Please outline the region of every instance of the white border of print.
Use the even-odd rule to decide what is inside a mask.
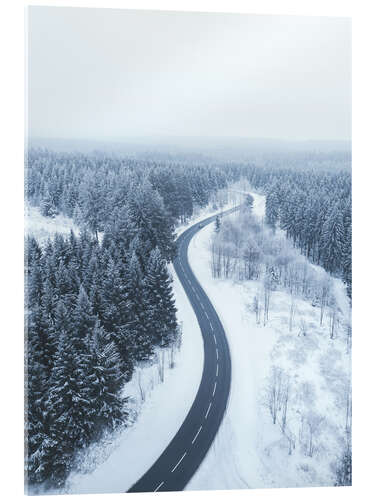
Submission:
[[[270,14],[353,16],[353,93],[354,99],[353,132],[354,216],[354,405],[354,486],[350,488],[323,488],[195,492],[185,492],[183,496],[186,500],[221,499],[299,499],[302,495],[304,499],[369,498],[374,496],[373,453],[374,449],[373,390],[374,325],[369,314],[373,307],[373,291],[371,286],[374,282],[372,235],[374,209],[372,204],[374,185],[374,156],[373,119],[375,115],[373,91],[375,87],[372,49],[375,45],[373,30],[374,10],[372,1],[320,0],[309,1],[293,0],[210,0],[169,0],[136,0],[46,1],[2,0],[0,18],[2,25],[0,30],[2,55],[1,98],[1,153],[2,194],[1,229],[2,233],[1,258],[2,267],[1,362],[2,399],[1,426],[3,436],[0,456],[2,477],[0,487],[3,498],[12,499],[23,497],[23,339],[22,335],[23,327],[23,145],[24,123],[24,33],[23,18],[25,5],[45,5],[225,12]],[[118,495],[87,495],[83,497],[74,495],[68,497],[92,500],[123,498]],[[181,495],[159,493],[160,499],[182,498]],[[144,494],[144,500],[155,498],[152,494]]]

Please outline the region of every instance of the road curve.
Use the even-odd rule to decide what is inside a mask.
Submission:
[[[181,234],[177,240],[177,255],[173,264],[178,277],[187,295],[197,317],[204,343],[204,362],[202,378],[194,401],[182,425],[168,446],[152,466],[127,492],[179,491],[183,490],[203,460],[213,441],[221,423],[226,407],[229,394],[231,379],[231,363],[228,345],[223,327],[213,306],[194,275],[188,262],[188,246],[193,236],[204,226],[214,221],[216,214],[192,226]],[[238,206],[223,213],[225,215],[234,212]]]

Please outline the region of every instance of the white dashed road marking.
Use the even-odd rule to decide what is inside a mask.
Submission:
[[[202,429],[202,427],[201,425],[195,436],[192,442],[193,445],[194,443]]]
[[[216,347],[216,357],[218,361],[218,350]]]
[[[216,381],[214,385],[213,394],[212,394],[214,397],[215,393],[217,384]]]
[[[174,472],[177,468],[184,458],[186,456],[187,452],[186,451],[183,455],[171,471],[172,472]]]
[[[219,366],[217,363],[216,372],[216,378],[218,376],[218,372]]]
[[[164,483],[164,481],[162,481],[154,491],[155,492],[159,490],[160,488]]]
[[[217,344],[216,337],[214,333],[213,335],[215,344]]]
[[[212,403],[210,402],[208,409],[205,416],[205,419],[207,419],[207,417],[211,408]]]

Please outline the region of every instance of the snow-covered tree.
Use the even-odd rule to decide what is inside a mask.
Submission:
[[[162,346],[167,346],[172,343],[176,335],[177,327],[175,302],[173,296],[172,281],[167,268],[166,262],[162,257],[160,250],[157,247],[151,252],[147,268],[147,273],[144,280],[147,305],[147,322],[154,338],[154,342]]]
[[[214,230],[217,234],[218,233],[220,232],[221,222],[220,217],[217,215],[215,219],[215,225]]]

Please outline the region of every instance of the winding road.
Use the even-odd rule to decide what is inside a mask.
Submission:
[[[179,491],[183,490],[203,460],[214,439],[224,415],[229,395],[231,379],[231,362],[228,344],[223,327],[215,310],[193,273],[188,262],[188,246],[193,236],[204,226],[214,222],[216,214],[192,226],[181,234],[177,240],[177,256],[174,261],[174,267],[178,277],[182,284],[197,317],[204,343],[204,362],[202,378],[196,397],[183,423],[177,433],[162,454],[152,466],[127,492],[134,492]],[[221,215],[227,215],[239,209],[235,206]]]

